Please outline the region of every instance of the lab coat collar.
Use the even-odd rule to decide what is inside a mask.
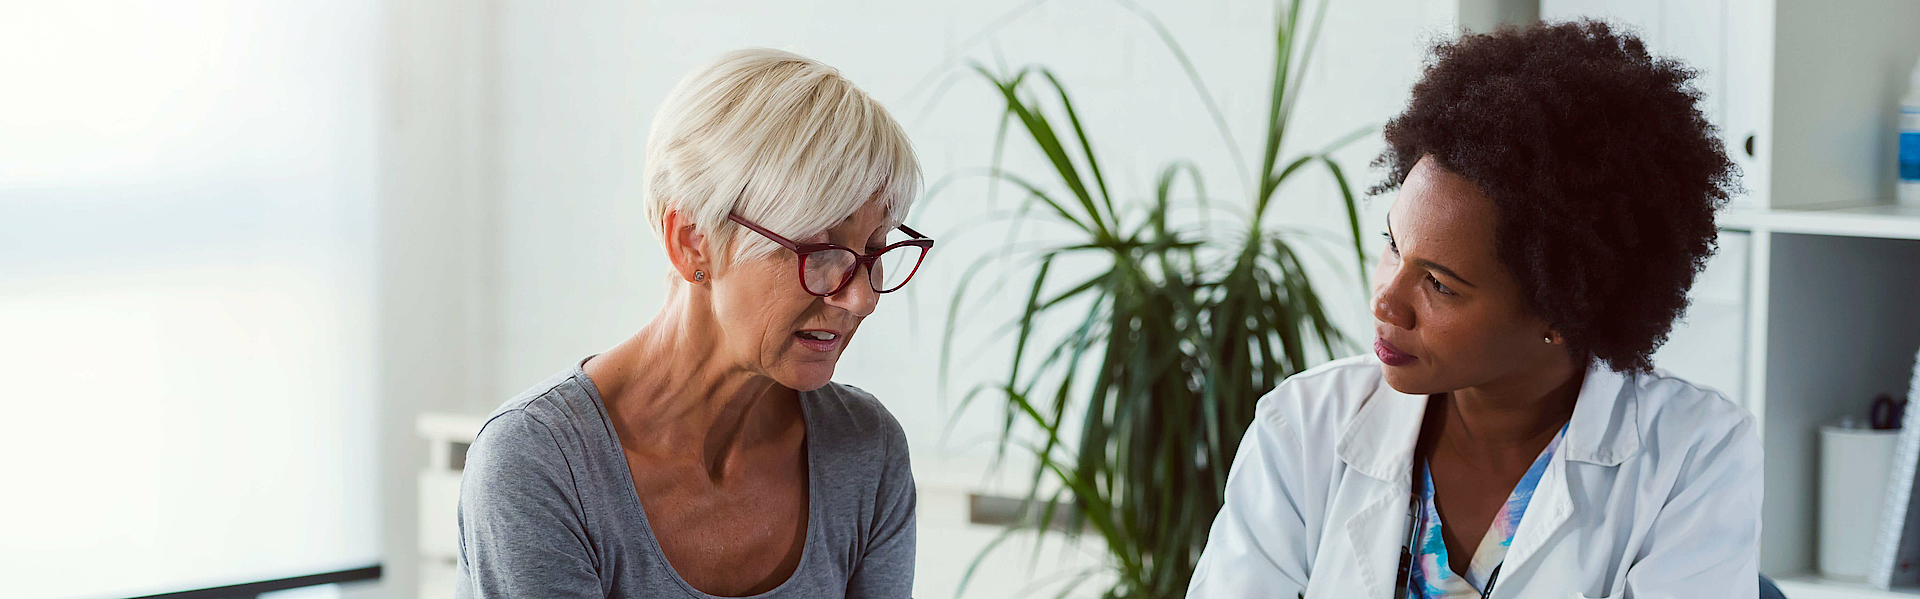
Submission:
[[[1392,388],[1382,377],[1374,393],[1365,399],[1336,447],[1338,456],[1352,469],[1375,479],[1407,486],[1411,484],[1412,456],[1426,404],[1425,396],[1402,393]],[[1633,393],[1623,392],[1627,377],[1596,361],[1588,370],[1558,453],[1566,459],[1613,467],[1638,454],[1641,440],[1637,424],[1637,401]]]
[[[1381,378],[1374,393],[1365,398],[1336,447],[1337,454],[1348,467],[1369,477],[1397,484],[1403,488],[1410,488],[1412,457],[1427,403],[1425,396],[1402,393],[1392,388],[1376,370]]]
[[[1638,423],[1638,397],[1627,385],[1628,376],[1612,370],[1597,359],[1587,373],[1565,436],[1558,452],[1568,460],[1585,462],[1603,466],[1616,466],[1638,454],[1641,447],[1641,433]]]
[[[1372,549],[1359,561],[1361,577],[1371,596],[1385,595],[1390,584],[1387,576],[1396,558],[1398,532],[1407,524],[1391,525],[1393,510],[1405,506],[1410,497],[1412,456],[1427,402],[1424,396],[1405,394],[1391,388],[1382,377],[1374,393],[1364,400],[1337,447],[1338,456],[1354,471],[1391,484],[1396,491],[1380,494],[1345,522],[1351,547]],[[1568,460],[1613,467],[1638,454],[1641,440],[1637,424],[1637,397],[1627,387],[1627,377],[1597,363],[1588,370],[1566,432],[1512,540],[1506,559],[1509,572],[1527,565],[1554,533],[1570,519],[1573,508],[1566,472]]]

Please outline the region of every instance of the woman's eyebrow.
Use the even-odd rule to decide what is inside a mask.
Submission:
[[[1412,262],[1417,266],[1426,269],[1439,272],[1462,283],[1466,286],[1472,288],[1478,288],[1475,284],[1460,275],[1451,269],[1443,265],[1428,260],[1415,258]],[[1386,226],[1390,242],[1395,242],[1391,226],[1391,220],[1389,215]]]
[[[1422,259],[1416,259],[1412,262],[1416,265],[1426,269],[1439,272],[1466,285],[1467,287],[1476,288],[1478,286],[1466,279],[1447,267],[1431,261]]]

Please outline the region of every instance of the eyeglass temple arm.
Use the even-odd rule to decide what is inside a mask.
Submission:
[[[760,234],[766,237],[787,249],[798,252],[800,248],[798,244],[765,228],[759,226],[737,215],[730,213],[728,216],[729,220]]]

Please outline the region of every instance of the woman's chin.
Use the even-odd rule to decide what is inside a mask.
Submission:
[[[821,363],[817,362],[795,365],[775,374],[774,378],[782,385],[795,390],[803,392],[816,390],[830,383],[834,372],[834,363],[830,362]]]
[[[1392,366],[1382,365],[1383,375],[1388,385],[1400,393],[1411,395],[1424,395],[1445,392],[1445,389],[1437,389],[1423,373],[1417,371],[1416,365]]]

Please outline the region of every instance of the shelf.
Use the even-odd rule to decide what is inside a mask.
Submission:
[[[1920,598],[1920,589],[1902,588],[1891,591],[1880,590],[1866,584],[1834,581],[1809,574],[1777,579],[1775,582],[1787,599],[1911,599]]]
[[[1885,204],[1860,205],[1854,204],[1811,209],[1774,209],[1770,210],[1728,209],[1720,215],[1720,226],[1727,229],[1750,230],[1766,230],[1774,232],[1858,237],[1920,240],[1920,207]]]

